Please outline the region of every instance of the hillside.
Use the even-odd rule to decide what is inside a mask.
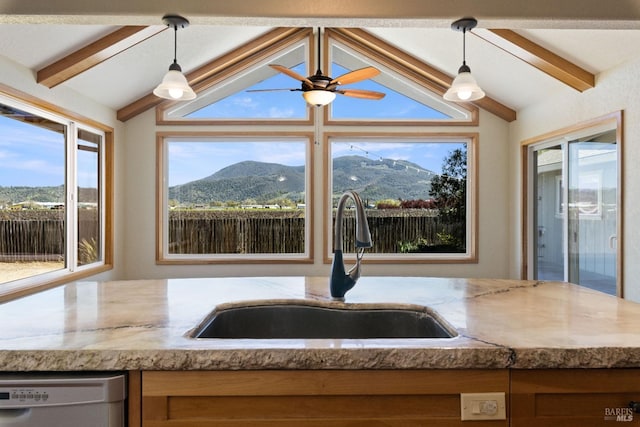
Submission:
[[[264,203],[277,198],[287,198],[293,201],[304,201],[304,166],[288,166],[279,164],[250,161],[244,161],[226,167],[207,177],[169,188],[169,199],[175,200],[182,204],[205,204],[215,201],[235,201],[240,202],[252,199],[259,203]],[[334,192],[336,196],[349,189],[357,191],[363,198],[372,202],[384,199],[425,199],[429,197],[430,181],[435,174],[415,164],[407,162],[396,162],[392,160],[373,160],[360,156],[346,156],[334,159]]]
[[[0,205],[5,203],[12,204],[28,201],[46,203],[63,203],[65,191],[63,184],[58,186],[29,187],[27,186],[0,186]],[[97,190],[94,188],[80,188],[79,193],[81,202],[91,202],[95,203],[97,200]]]
[[[248,200],[264,203],[280,198],[286,198],[294,202],[304,201],[305,166],[287,166],[282,164],[250,161],[244,161],[229,166],[201,179],[169,188],[169,198],[177,201],[181,204],[208,204],[213,201],[225,202],[230,201],[242,202]],[[374,160],[361,156],[344,156],[334,159],[333,163],[335,172],[333,177],[335,197],[350,189],[358,192],[362,198],[371,202],[384,199],[429,199],[430,182],[435,174],[413,163],[388,160]],[[64,186],[36,187],[0,187],[0,203],[17,203],[25,201],[44,202],[62,202],[64,197]],[[80,194],[83,201],[94,202],[98,199],[96,189],[80,188]]]

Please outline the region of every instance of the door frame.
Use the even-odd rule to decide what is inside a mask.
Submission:
[[[533,240],[533,202],[529,199],[532,192],[533,180],[529,179],[533,164],[530,147],[548,142],[575,138],[576,135],[585,134],[592,130],[609,125],[616,128],[618,174],[617,179],[617,197],[618,205],[616,223],[616,292],[617,296],[623,298],[624,294],[623,266],[624,262],[623,244],[624,236],[623,217],[624,219],[623,178],[624,174],[623,155],[623,111],[617,111],[606,115],[521,141],[521,168],[522,172],[521,203],[521,278],[524,280],[532,278],[532,256],[537,252],[532,248]]]

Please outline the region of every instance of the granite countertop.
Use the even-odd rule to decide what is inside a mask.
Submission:
[[[458,279],[403,277],[363,277],[347,295],[347,303],[417,304],[431,307],[459,333],[457,337],[448,339],[192,339],[188,335],[217,305],[247,300],[302,299],[329,302],[327,277],[247,277],[117,281],[72,283],[0,305],[0,371],[62,370],[178,370],[249,369],[362,369],[573,368],[640,367],[640,305],[567,283],[485,279]]]

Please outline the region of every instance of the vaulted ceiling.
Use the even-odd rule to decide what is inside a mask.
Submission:
[[[69,88],[117,111],[119,119],[126,120],[158,103],[151,93],[166,71],[173,58],[173,33],[160,23],[163,12],[154,17],[151,3],[140,1],[141,9],[110,15],[92,0],[81,3],[73,0],[61,1],[56,14],[45,14],[48,3],[35,0],[31,2],[0,2],[0,55],[31,70],[35,81],[53,91],[61,87]],[[489,98],[478,105],[511,121],[518,111],[551,96],[587,91],[597,84],[598,75],[640,55],[639,5],[634,1],[621,1],[616,7],[593,9],[597,2],[581,2],[587,10],[575,9],[571,17],[551,1],[549,16],[544,17],[543,12],[527,11],[524,3],[489,0],[487,6],[503,6],[503,12],[517,15],[510,19],[497,13],[483,19],[481,10],[475,11],[480,25],[467,36],[467,63]],[[327,1],[324,7],[342,7],[343,17],[320,16],[304,6],[311,2],[296,2],[301,14],[308,13],[304,18],[287,16],[287,2],[248,2],[263,8],[268,4],[277,15],[233,16],[239,11],[223,10],[218,14],[200,12],[203,2],[196,2],[173,9],[172,2],[154,2],[153,7],[183,14],[193,22],[189,27],[178,31],[178,61],[191,81],[215,72],[216,60],[234,55],[238,47],[250,45],[242,51],[245,56],[261,48],[261,37],[279,27],[308,26],[359,27],[401,52],[415,57],[435,72],[433,77],[445,86],[456,73],[462,59],[462,33],[450,30],[449,23],[462,16],[396,16],[402,10],[408,15],[417,3],[407,0],[397,0],[398,11],[373,9],[351,10],[341,2]],[[519,15],[508,7],[514,3],[522,6]],[[362,6],[371,1],[363,0],[354,4]],[[628,20],[614,14],[626,13]],[[259,14],[261,9],[253,7],[254,13]],[[74,7],[77,15],[69,14]]]

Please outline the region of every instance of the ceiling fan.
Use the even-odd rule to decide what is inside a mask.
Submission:
[[[290,69],[284,66],[276,64],[269,64],[269,66],[278,71],[301,82],[301,88],[289,89],[264,89],[248,90],[248,92],[279,91],[283,90],[288,91],[301,91],[304,98],[309,104],[319,106],[327,105],[334,100],[337,94],[355,98],[359,98],[373,100],[381,100],[386,94],[379,92],[366,90],[352,89],[342,89],[340,86],[354,83],[377,76],[381,71],[371,66],[351,71],[335,78],[324,75],[320,68],[321,60],[321,47],[320,28],[318,29],[317,70],[315,74],[307,77],[305,77]]]

